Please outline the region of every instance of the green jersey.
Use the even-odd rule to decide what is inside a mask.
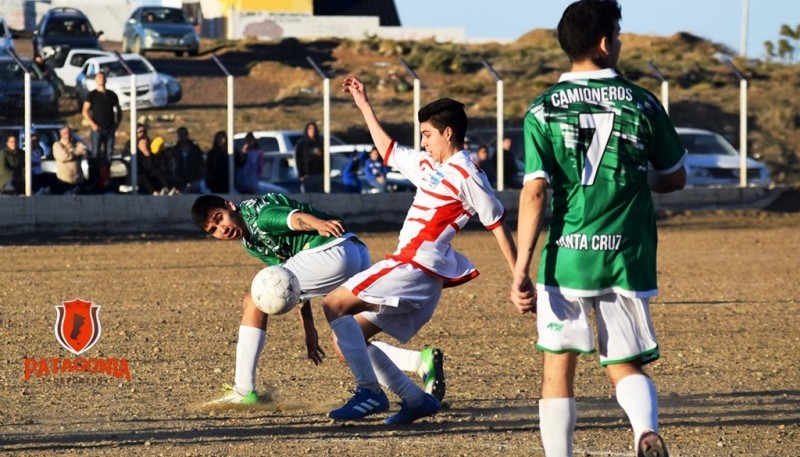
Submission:
[[[332,220],[336,218],[319,211],[307,204],[298,202],[284,195],[270,193],[259,197],[241,202],[239,209],[249,230],[250,234],[242,238],[242,244],[249,254],[258,258],[268,265],[278,265],[283,263],[289,258],[302,251],[312,250],[344,239],[319,235],[316,231],[295,231],[290,228],[289,221],[291,214],[298,211],[309,214],[324,220]]]
[[[544,247],[537,281],[540,288],[574,296],[595,296],[613,292],[630,296],[645,297],[657,294],[656,265],[657,236],[654,209],[647,178],[649,165],[658,173],[669,174],[679,169],[683,163],[685,151],[665,110],[652,93],[624,79],[612,69],[564,74],[558,83],[533,101],[524,119],[525,179],[546,178],[552,189],[552,219],[547,243]]]

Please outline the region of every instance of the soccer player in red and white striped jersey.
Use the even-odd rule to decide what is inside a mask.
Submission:
[[[505,210],[494,194],[486,175],[475,166],[462,146],[467,128],[467,119],[463,104],[451,99],[439,99],[425,106],[418,112],[423,152],[399,146],[382,128],[371,106],[363,82],[350,76],[344,80],[343,89],[352,95],[365,120],[374,143],[386,163],[400,172],[416,186],[417,191],[400,233],[398,248],[393,254],[352,278],[325,297],[322,308],[337,340],[340,353],[356,377],[357,392],[346,405],[329,413],[329,417],[339,421],[357,419],[388,409],[389,403],[380,386],[385,386],[403,400],[400,411],[385,421],[390,424],[405,424],[436,413],[440,408],[440,402],[413,383],[382,350],[383,346],[369,343],[368,339],[382,331],[404,343],[410,340],[431,317],[438,303],[443,288],[460,285],[476,277],[479,273],[470,260],[455,250],[449,243],[474,215],[493,233],[512,272],[516,259],[516,248],[508,226],[504,222]]]

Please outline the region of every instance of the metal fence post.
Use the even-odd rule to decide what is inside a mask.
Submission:
[[[740,187],[747,187],[747,156],[748,152],[747,143],[747,99],[748,81],[744,75],[734,64],[729,56],[725,56],[720,59],[730,70],[739,82],[740,88],[740,142],[739,146],[740,164]]]
[[[488,61],[484,59],[482,63],[496,81],[496,97],[497,101],[496,122],[497,137],[496,141],[497,179],[497,191],[503,191],[505,186],[504,179],[505,175],[504,168],[505,161],[504,157],[505,153],[502,142],[504,137],[504,83],[501,76],[495,71]]]
[[[234,131],[234,77],[222,63],[216,55],[211,57],[226,76],[227,84],[227,135],[228,139],[227,143],[228,165],[228,181],[229,185],[228,190],[230,194],[234,194],[234,143],[233,139]]]
[[[137,115],[138,93],[136,79],[136,75],[127,64],[120,53],[115,50],[115,55],[117,59],[130,76],[129,108],[130,126],[130,165],[130,179],[131,193],[135,195],[139,192],[137,186],[138,182],[138,171],[137,154],[138,150],[136,133],[137,129]],[[111,156],[114,151],[106,151],[110,164]]]
[[[327,74],[323,71],[311,57],[307,55],[307,60],[318,74],[323,80],[323,142],[324,178],[323,189],[325,193],[330,193],[330,105],[330,79]]]
[[[22,61],[13,49],[8,48],[7,52],[21,69],[24,73],[24,136],[25,140],[24,147],[25,156],[24,163],[24,176],[25,196],[32,196],[32,179],[31,160],[32,150],[30,138],[31,134],[32,114],[31,91],[31,82],[30,69],[26,67]]]
[[[420,135],[419,130],[420,126],[418,113],[420,109],[420,93],[421,91],[420,78],[405,59],[401,58],[400,61],[406,71],[413,81],[413,104],[414,108],[413,117],[413,126],[414,150],[420,150]]]
[[[659,70],[652,61],[649,61],[648,64],[651,70],[660,82],[661,86],[661,101],[668,115],[669,112],[669,86],[668,82],[666,78]]]

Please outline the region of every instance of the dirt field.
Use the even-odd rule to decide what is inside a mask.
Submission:
[[[432,419],[399,429],[383,425],[381,417],[354,424],[334,424],[325,418],[327,410],[348,398],[352,382],[348,369],[332,357],[318,368],[306,362],[302,332],[294,314],[273,319],[259,370],[259,390],[274,393],[274,401],[249,409],[206,411],[198,405],[217,396],[220,384],[232,381],[238,318],[237,302],[260,265],[237,245],[196,238],[142,236],[106,241],[80,239],[40,240],[33,246],[0,241],[4,287],[0,292],[0,450],[16,455],[327,455],[424,456],[543,455],[536,423],[540,356],[534,349],[534,319],[518,316],[506,299],[509,275],[490,233],[469,230],[458,238],[456,246],[474,260],[483,274],[475,281],[445,293],[436,315],[409,346],[437,345],[445,351],[448,408]],[[800,456],[800,260],[800,213],[741,212],[680,214],[661,220],[659,265],[661,294],[652,305],[655,324],[664,356],[649,368],[660,394],[662,431],[674,456]],[[25,377],[26,359],[74,358],[54,339],[55,305],[78,297],[101,305],[102,334],[98,343],[81,357],[126,359],[132,380],[99,374],[67,373]],[[583,357],[579,365],[576,456],[630,456],[632,441],[626,420],[595,358]],[[361,233],[376,259],[393,250],[397,233]],[[317,325],[326,348],[330,348],[330,332],[317,308]]]

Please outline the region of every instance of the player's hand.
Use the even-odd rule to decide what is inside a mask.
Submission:
[[[316,365],[321,364],[325,356],[325,353],[319,345],[318,333],[314,327],[309,329],[306,329],[305,338],[308,359]]]
[[[528,276],[515,276],[514,281],[513,281],[509,298],[516,307],[518,312],[521,314],[529,313],[536,314],[536,300],[537,296],[535,288],[532,282]]]
[[[350,76],[345,78],[342,84],[343,92],[349,93],[352,95],[356,105],[360,107],[364,104],[368,102],[366,88],[364,84],[358,79],[354,77]]]
[[[344,232],[344,224],[339,220],[321,220],[316,229],[320,235],[324,236],[333,237],[337,237],[341,236]]]

